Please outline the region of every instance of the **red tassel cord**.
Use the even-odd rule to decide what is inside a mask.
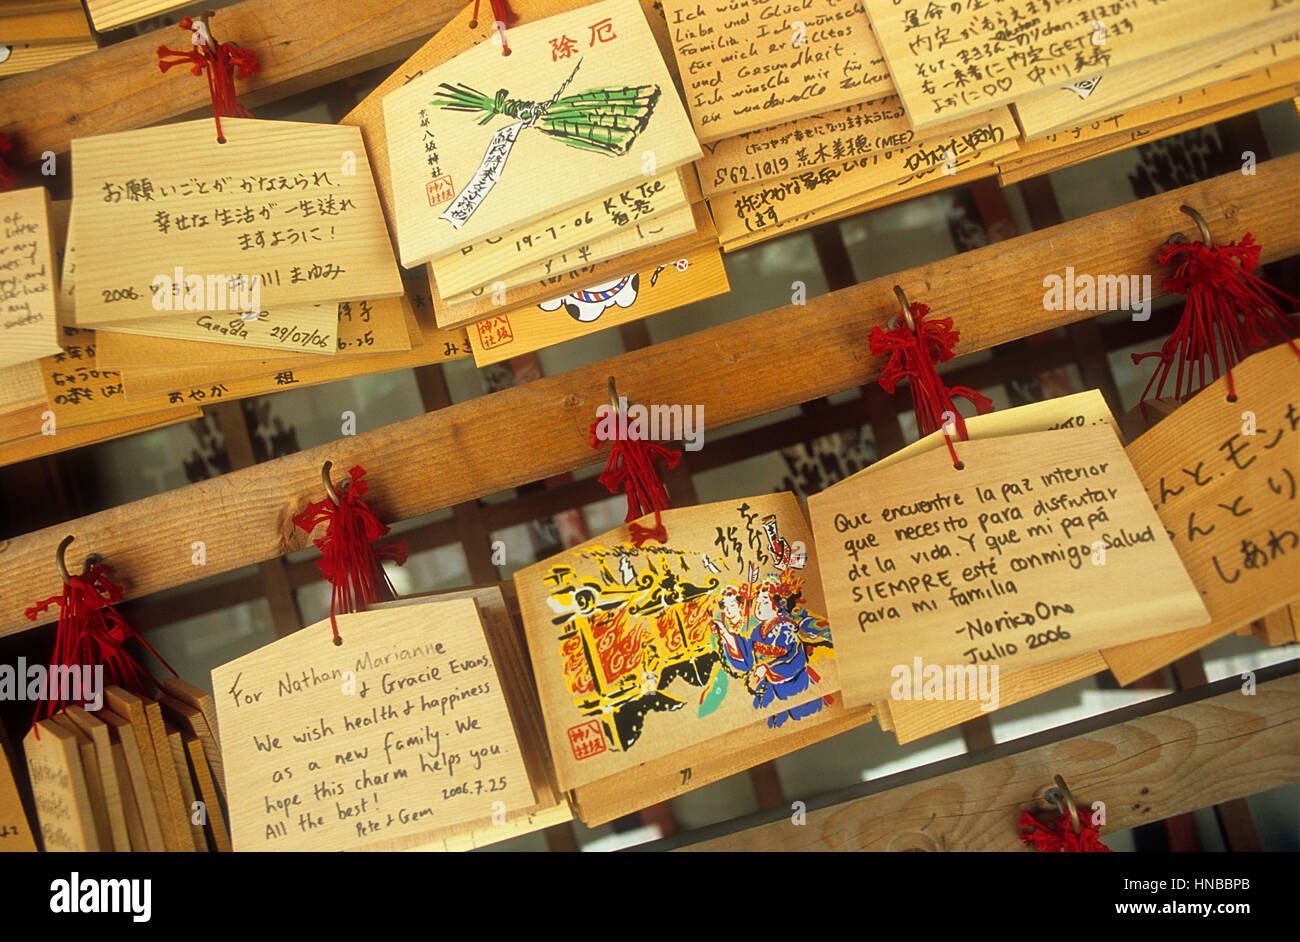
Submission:
[[[1235,397],[1231,370],[1251,352],[1284,341],[1300,359],[1300,351],[1291,338],[1297,330],[1278,304],[1279,299],[1296,306],[1300,301],[1276,289],[1252,273],[1259,265],[1261,248],[1248,232],[1241,242],[1222,245],[1187,242],[1166,245],[1158,258],[1162,264],[1174,263],[1174,274],[1162,282],[1165,291],[1187,297],[1179,323],[1160,351],[1132,355],[1135,365],[1148,357],[1158,357],[1159,362],[1141,397],[1143,409],[1154,385],[1156,399],[1161,396],[1172,368],[1177,364],[1174,394],[1181,402],[1220,377],[1220,353],[1230,396]]]
[[[165,73],[174,66],[188,64],[193,75],[198,76],[206,70],[218,141],[225,143],[220,122],[221,117],[239,117],[252,118],[251,114],[237,102],[234,78],[247,78],[258,73],[261,69],[254,52],[230,42],[218,44],[201,44],[188,51],[178,51],[159,45],[157,52],[160,70]],[[194,30],[195,24],[187,15],[178,23],[179,27],[188,31]],[[205,30],[195,33],[196,37],[204,35]]]
[[[667,538],[666,529],[661,520],[661,512],[672,506],[663,484],[654,468],[654,458],[662,458],[669,469],[676,468],[682,453],[639,438],[633,428],[628,428],[626,440],[615,435],[606,465],[598,479],[614,495],[621,489],[626,492],[628,511],[624,521],[630,524],[629,531],[633,545],[639,547],[651,539],[663,543]],[[655,526],[650,530],[632,521],[652,512],[655,516]],[[606,419],[597,419],[590,429],[592,448],[598,448],[600,443],[596,430]]]
[[[122,599],[123,589],[108,579],[106,567],[95,563],[83,575],[69,575],[61,593],[26,609],[27,618],[34,621],[56,604],[59,611],[50,683],[58,666],[79,669],[83,665],[103,665],[106,675],[105,682],[119,686],[140,696],[151,697],[151,690],[160,686],[126,649],[127,639],[136,638],[174,677],[177,673],[122,617],[113,606]],[[51,695],[52,685],[47,691],[43,716],[48,718],[72,701]],[[39,707],[33,723],[42,716]]]
[[[15,147],[4,134],[0,134],[0,192],[8,191],[14,189],[18,183],[17,173],[8,165],[9,156]]]
[[[350,485],[339,496],[338,505],[329,499],[309,503],[306,509],[293,518],[294,525],[310,534],[320,524],[325,524],[325,534],[313,543],[323,553],[318,567],[332,587],[330,618],[335,644],[342,644],[337,628],[336,614],[361,611],[374,602],[390,600],[397,597],[382,566],[383,559],[391,559],[401,566],[406,560],[406,541],[396,541],[377,548],[373,544],[388,534],[390,529],[378,520],[363,499],[368,490],[364,469],[355,465],[350,472]]]
[[[953,397],[961,397],[973,404],[980,415],[992,411],[992,401],[974,389],[965,386],[949,387],[942,383],[935,365],[951,359],[960,337],[951,318],[927,320],[931,308],[915,301],[909,305],[916,330],[903,323],[889,330],[873,327],[870,337],[870,347],[873,354],[890,356],[881,373],[879,384],[892,395],[901,379],[908,378],[919,432],[922,437],[942,428],[944,412],[952,412],[959,437],[963,441],[968,438],[964,419],[953,403]],[[955,466],[959,463],[952,441],[944,435]]]
[[[509,56],[510,52],[505,35],[505,29],[517,24],[519,17],[510,6],[508,0],[489,0],[495,18],[494,23],[500,22],[503,26],[500,32],[503,54]],[[469,25],[469,29],[476,29],[478,25],[478,19],[480,4],[479,0],[475,0],[473,13]]]
[[[1082,817],[1079,835],[1074,834],[1069,814],[1061,814],[1052,826],[1044,825],[1028,811],[1023,811],[1018,825],[1027,832],[1019,835],[1022,841],[1043,852],[1112,852],[1100,841],[1099,830]]]

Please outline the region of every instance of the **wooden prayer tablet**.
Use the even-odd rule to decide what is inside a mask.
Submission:
[[[86,0],[86,6],[97,31],[104,32],[124,25],[153,17],[157,15],[186,5],[184,0]]]
[[[1228,400],[1226,376],[1205,388],[1128,446],[1127,452],[1213,620],[1203,626],[1148,641],[1105,647],[1102,652],[1120,684],[1126,684],[1226,635],[1273,610],[1300,599],[1300,528],[1295,511],[1300,502],[1300,363],[1289,345],[1282,345],[1246,358],[1232,373],[1237,401]]]
[[[114,828],[109,815],[109,797],[106,791],[100,762],[93,742],[63,710],[51,717],[51,722],[61,726],[75,739],[80,756],[88,796],[98,838],[99,850],[111,852],[118,850],[115,841]]]
[[[395,205],[396,234],[402,265],[410,267],[554,214],[559,210],[667,173],[701,155],[694,134],[637,0],[608,0],[516,27],[509,31],[510,56],[504,58],[498,45],[485,42],[426,72],[384,98],[384,120]]]
[[[206,818],[206,831],[215,850],[229,853],[232,849],[228,829],[225,823],[218,791],[202,746],[196,737],[186,736],[183,740],[196,790],[196,797],[203,803],[201,819]]]
[[[234,850],[391,849],[420,846],[448,827],[490,822],[494,814],[534,804],[534,796],[474,601],[463,599],[338,616],[342,645],[334,645],[328,620],[302,630],[213,670]]]
[[[1151,57],[1167,60],[1181,56],[1184,50],[1268,21],[1294,24],[1295,5],[1271,0],[1239,0],[1231,5],[1231,16],[1224,16],[1221,0],[1182,0],[1176,3],[1134,3],[1095,9],[1092,20],[1074,4],[1037,5],[1031,15],[1024,0],[990,0],[973,9],[966,5],[925,3],[920,0],[864,0],[866,11],[914,127],[919,131],[939,122],[994,107],[1043,88],[1083,88],[1099,79],[1104,84],[1107,71]]]
[[[700,141],[708,142],[827,111],[892,92],[893,83],[860,0],[667,0],[662,4],[691,116]]]
[[[0,194],[0,223],[3,227],[0,242],[0,368],[35,360],[58,352],[54,264],[48,212],[48,194],[44,188],[29,188]]]
[[[48,851],[96,851],[107,848],[102,847],[83,767],[78,738],[75,733],[50,719],[42,719],[24,736],[23,747],[40,825],[42,850]]]
[[[229,118],[221,122],[228,142],[218,145],[210,118],[72,140],[77,323],[84,326],[149,318],[181,319],[197,310],[237,317],[244,311],[353,299],[397,296],[403,292],[358,129],[344,126]]]
[[[802,508],[793,494],[784,493],[664,511],[662,517],[669,541],[634,547],[625,526],[516,572],[515,584],[560,786],[572,789],[678,751],[711,741],[757,721],[768,720],[773,738],[797,732],[800,719],[813,716],[838,689],[837,670],[822,601],[821,582]],[[653,526],[653,515],[638,523]]]
[[[0,852],[29,852],[37,849],[30,824],[19,793],[15,776],[16,758],[5,735],[0,726]]]
[[[600,330],[729,291],[729,284],[718,248],[703,248],[674,260],[531,304],[476,322],[468,331],[476,365],[480,367]]]
[[[536,225],[510,231],[501,238],[476,242],[431,262],[441,291],[447,298],[498,280],[499,274],[524,268],[551,257],[560,251],[595,240],[614,237],[633,228],[660,220],[670,212],[687,208],[688,201],[678,174],[674,172],[641,180],[590,204],[573,208],[570,212],[541,220]]]
[[[1015,103],[1017,120],[1026,140],[1036,140],[1056,131],[1067,129],[1099,116],[1107,116],[1198,90],[1293,60],[1300,52],[1300,37],[1291,31],[1296,24],[1265,23],[1214,43],[1201,55],[1157,57],[1115,70],[1084,93],[1072,94],[1069,89],[1045,89],[1020,98]]]
[[[989,666],[1012,669],[1097,650],[1120,640],[1151,637],[1206,623],[1209,617],[1111,427],[1086,426],[957,443],[960,470],[945,449],[936,449],[817,494],[809,502],[831,618],[842,653],[841,680],[848,705],[888,698],[899,666]]]
[[[127,804],[134,807],[135,801],[128,782],[119,782],[117,761],[114,755],[113,744],[109,726],[95,714],[79,706],[69,705],[62,711],[62,715],[77,727],[79,731],[91,740],[104,796],[106,814],[111,831],[114,850],[128,853],[132,848],[132,830],[138,834],[138,811],[135,816],[137,827],[129,830]]]
[[[145,765],[145,758],[134,728],[128,720],[105,707],[99,711],[98,717],[112,727],[116,745],[120,748],[136,804],[144,839],[142,849],[159,852],[167,849],[162,827],[154,797],[154,789]]]

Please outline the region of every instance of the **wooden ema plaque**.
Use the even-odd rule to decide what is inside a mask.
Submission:
[[[1154,636],[1205,623],[1209,618],[1111,428],[1087,426],[957,443],[962,468],[956,468],[946,449],[932,451],[815,495],[809,505],[837,642],[846,653],[840,676],[848,705],[889,698],[898,665],[975,666],[1024,667],[1099,649],[1119,639]]]
[[[217,311],[237,317],[249,310],[246,301],[260,300],[259,310],[360,298],[394,297],[403,293],[359,130],[344,126],[229,118],[221,123],[228,142],[218,145],[211,119],[74,139],[73,215],[76,244],[76,321],[81,326],[154,318],[183,320],[195,311]],[[261,296],[254,297],[254,276]]]
[[[84,770],[77,735],[50,719],[42,719],[24,736],[23,747],[40,825],[42,849],[46,851],[97,851],[102,849]]]
[[[1127,684],[1300,597],[1300,444],[1300,363],[1291,347],[1283,345],[1249,356],[1233,373],[1237,400],[1228,400],[1226,377],[1212,383],[1134,441],[1127,450],[1166,529],[1213,619],[1207,624],[1145,642],[1107,647],[1102,653],[1119,683]]]
[[[333,645],[329,621],[306,628],[212,671],[228,800],[234,850],[299,850],[398,849],[420,846],[448,828],[489,822],[495,813],[532,805],[535,798],[473,599],[462,599],[338,616],[342,645]]]
[[[30,824],[21,800],[15,776],[15,757],[2,727],[0,727],[0,852],[20,852],[33,851],[37,849]]]
[[[765,719],[773,737],[797,734],[801,719],[815,716],[839,685],[806,519],[794,494],[784,493],[664,511],[668,542],[632,546],[626,526],[567,550],[516,573],[515,582],[560,787],[569,790],[703,743]]]
[[[0,368],[35,360],[58,352],[54,265],[51,243],[48,196],[45,188],[30,188],[0,194],[0,222],[3,226],[3,237],[0,241]]]
[[[384,97],[384,117],[394,197],[395,228],[402,264],[408,267],[447,255],[480,240],[518,229],[573,205],[614,194],[700,157],[700,149],[637,0],[607,0],[511,29],[509,35],[511,55],[504,58],[498,45],[485,42],[434,68]],[[613,204],[609,210],[637,221]]]
[[[893,91],[893,83],[860,0],[665,0],[663,7],[689,109],[699,140],[707,142],[833,110]]]
[[[1079,4],[1045,4],[1024,0],[991,0],[978,4],[939,4],[913,0],[864,0],[868,16],[914,127],[920,131],[936,123],[1004,104],[1043,88],[1058,88],[1063,96],[1076,96],[1090,84],[1105,83],[1106,71],[1158,55],[1162,61],[1178,58],[1184,50],[1268,21],[1295,23],[1296,0],[1239,0],[1232,5],[1232,15],[1225,18],[1220,0],[1180,0],[1176,3],[1124,2],[1082,11]]]

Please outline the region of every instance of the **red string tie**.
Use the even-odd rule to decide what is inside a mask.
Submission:
[[[496,23],[502,24],[499,31],[504,55],[510,55],[510,50],[506,40],[505,29],[516,24],[519,18],[510,6],[508,0],[489,0],[495,18],[494,27]],[[469,26],[470,30],[478,28],[479,0],[475,0],[473,12]]]
[[[192,32],[197,42],[194,48],[188,51],[173,50],[165,46],[159,46],[157,52],[160,70],[165,73],[174,66],[188,64],[193,75],[198,76],[206,71],[218,142],[225,143],[220,122],[221,117],[253,117],[250,113],[238,103],[234,83],[236,77],[245,79],[261,71],[254,50],[242,48],[232,42],[217,44],[212,41],[205,24],[200,23],[198,29],[190,17],[186,16],[179,22],[178,27]]]
[[[54,651],[51,660],[50,681],[54,678],[57,667],[79,669],[83,666],[103,666],[109,683],[144,697],[151,697],[151,689],[161,687],[144,667],[140,665],[126,648],[128,639],[137,639],[174,677],[177,673],[125,620],[114,607],[123,597],[123,589],[108,579],[106,566],[94,563],[83,575],[69,574],[59,595],[53,596],[26,609],[25,615],[33,622],[55,605],[59,608]],[[52,696],[55,687],[51,681],[47,686],[43,715],[48,718],[70,703],[84,704],[88,698],[76,700]],[[41,711],[39,707],[32,724],[40,718]]]
[[[376,602],[397,597],[382,566],[383,559],[391,559],[401,566],[407,560],[406,541],[395,541],[380,547],[373,545],[391,531],[371,511],[363,499],[369,488],[364,478],[365,470],[355,465],[350,471],[350,483],[336,504],[330,499],[309,503],[305,510],[292,518],[295,526],[310,534],[322,523],[326,527],[323,536],[313,541],[323,556],[316,564],[332,587],[330,619],[335,644],[342,644],[336,621],[336,614],[357,612]]]
[[[994,404],[988,397],[967,386],[946,386],[937,374],[936,364],[951,360],[961,335],[954,329],[952,318],[926,320],[931,309],[925,304],[914,302],[909,305],[915,327],[914,331],[903,322],[888,330],[874,326],[869,339],[872,354],[889,356],[879,379],[880,386],[892,395],[901,379],[908,378],[919,433],[922,437],[944,427],[944,413],[951,413],[960,440],[967,440],[966,423],[952,401],[954,397],[964,398],[975,407],[978,414],[991,412]],[[945,438],[955,467],[959,462],[952,441],[945,431]]]
[[[654,458],[661,458],[669,469],[675,468],[683,453],[640,439],[634,427],[627,427],[625,439],[616,432],[606,466],[597,479],[614,495],[622,488],[626,493],[628,510],[625,518],[633,545],[639,547],[651,539],[664,543],[667,538],[666,529],[661,518],[661,512],[673,506],[654,466]],[[590,427],[591,446],[598,449],[600,442],[596,431],[604,420],[599,418]],[[652,512],[656,515],[654,528],[646,528],[633,521]]]

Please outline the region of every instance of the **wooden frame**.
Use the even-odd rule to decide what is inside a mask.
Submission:
[[[1154,249],[1175,229],[1186,228],[1177,206],[1188,201],[1204,212],[1214,230],[1237,234],[1247,222],[1271,261],[1300,254],[1300,237],[1290,211],[1300,196],[1300,155],[1260,163],[1257,176],[1228,175],[860,285],[828,268],[831,293],[650,347],[644,324],[624,325],[628,352],[605,362],[452,406],[436,367],[416,371],[429,414],[256,466],[239,411],[231,402],[217,408],[236,470],[225,476],[0,542],[7,578],[0,599],[0,636],[33,628],[22,608],[48,590],[53,548],[68,533],[77,537],[74,553],[96,551],[109,559],[133,598],[251,564],[260,566],[255,581],[238,580],[241,591],[265,591],[281,634],[300,625],[292,590],[315,579],[314,563],[288,564],[281,556],[308,544],[288,518],[318,493],[321,462],[372,464],[386,471],[375,479],[371,505],[390,522],[452,506],[453,518],[421,529],[412,549],[462,541],[475,581],[482,582],[488,534],[494,529],[605,496],[591,481],[577,481],[531,498],[527,508],[476,504],[473,499],[595,462],[585,432],[611,372],[630,398],[703,403],[709,430],[873,382],[881,364],[867,352],[868,331],[894,314],[892,287],[961,318],[963,355],[1066,325],[1072,336],[1000,362],[958,368],[988,381],[1019,368],[1028,373],[1081,356],[1085,381],[1113,388],[1091,312],[1042,311],[1042,274],[1061,271],[1065,258],[1082,270],[1159,275]],[[403,59],[463,8],[459,0],[378,0],[365,6],[339,0],[245,0],[222,10],[212,24],[219,38],[258,44],[263,70],[240,95],[252,107]],[[124,40],[81,59],[0,82],[0,131],[17,137],[26,155],[67,152],[72,137],[137,127],[204,112],[207,88],[151,69],[157,44],[181,44],[175,29]],[[748,818],[691,836],[691,844],[712,836],[709,848],[846,847],[843,838],[812,823],[858,821],[901,797],[900,789],[968,767],[972,796],[997,762],[1028,769],[1028,752],[1080,737],[1134,741],[1165,721],[1200,730],[1205,713],[1231,702],[1230,680],[910,772],[809,803],[809,826],[792,839],[779,830],[790,814],[770,764],[750,771],[760,803],[777,823]],[[1263,719],[1297,715],[1296,662],[1261,672],[1259,709],[1245,714],[1265,728],[1236,737],[1243,754],[1281,760],[1264,772],[1223,766],[1206,742],[1194,754],[1217,774],[1168,779],[1139,816],[1112,818],[1112,826],[1130,826],[1300,779],[1293,737],[1283,742]],[[807,411],[782,432],[792,443],[869,420],[884,448],[902,442],[893,405],[873,390],[859,402]],[[692,458],[698,468],[721,465],[759,442],[773,448],[771,433],[766,429],[720,438],[721,453]],[[775,372],[770,355],[796,346],[819,349],[817,370]],[[947,847],[1011,849],[1015,837],[990,824],[988,841],[978,841],[978,830],[952,835]],[[199,571],[189,564],[194,521],[201,521],[210,565]],[[1087,765],[1053,765],[1087,795]],[[962,729],[969,745],[992,744],[986,721]],[[229,603],[231,588],[195,593],[209,603]],[[992,283],[1004,290],[976,293],[970,286]],[[515,431],[507,438],[496,432],[507,420]],[[984,795],[981,807],[1004,811]]]

